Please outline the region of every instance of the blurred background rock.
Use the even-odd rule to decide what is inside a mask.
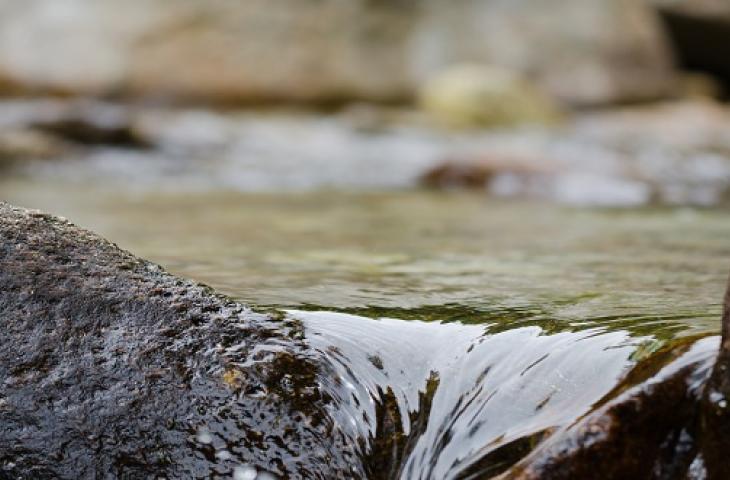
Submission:
[[[723,201],[730,179],[730,139],[723,91],[730,76],[730,63],[722,48],[730,37],[730,7],[720,0],[347,0],[209,0],[0,0],[0,156],[0,168],[28,176],[128,180],[138,184],[189,186],[243,190],[340,188],[479,187],[501,195],[546,197],[555,200],[617,205],[662,202],[713,204]],[[601,188],[582,187],[598,180]]]
[[[493,64],[521,71],[567,104],[578,105],[653,99],[670,93],[674,78],[671,57],[654,14],[641,0],[453,0],[348,0],[247,0],[242,2],[179,0],[3,0],[0,4],[0,73],[6,84],[22,91],[112,96],[131,95],[153,98],[230,102],[303,101],[332,102],[351,100],[398,101],[411,99],[422,82],[450,65],[467,62]]]

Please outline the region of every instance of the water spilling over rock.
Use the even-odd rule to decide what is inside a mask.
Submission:
[[[641,332],[584,328],[553,331],[537,325],[501,329],[487,322],[481,325],[368,318],[325,312],[258,313],[203,286],[177,278],[60,219],[0,203],[0,316],[5,334],[0,339],[0,473],[2,478],[95,478],[99,476],[187,478],[491,478],[645,478],[684,478],[690,469],[695,478],[724,479],[730,466],[723,455],[728,441],[727,400],[728,335],[730,310],[726,307],[723,323],[723,343],[716,361],[718,337],[677,339],[643,356],[634,355]]]
[[[174,478],[207,478],[217,475],[231,475],[238,466],[250,464],[280,475],[304,478],[360,475],[353,445],[346,445],[324,410],[331,401],[316,384],[319,367],[308,358],[299,323],[258,314],[213,293],[205,287],[171,277],[155,265],[140,261],[99,238],[42,214],[13,209],[3,204],[0,252],[2,294],[0,313],[5,333],[0,348],[0,426],[0,470],[8,478],[94,478],[100,475],[121,478],[141,478],[153,475]]]

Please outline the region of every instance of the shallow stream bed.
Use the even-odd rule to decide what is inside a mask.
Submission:
[[[303,321],[309,345],[328,359],[336,375],[319,379],[333,397],[332,417],[349,428],[353,438],[371,438],[362,449],[376,478],[462,478],[499,473],[525,455],[550,432],[567,425],[607,399],[633,366],[661,349],[686,348],[689,342],[719,334],[720,303],[730,260],[730,224],[723,210],[681,208],[585,209],[492,200],[482,194],[418,192],[257,194],[228,192],[160,193],[109,186],[89,187],[25,180],[0,180],[0,197],[16,205],[38,208],[65,217],[182,276],[196,279],[257,308],[285,310]],[[396,405],[397,421],[402,443],[381,446],[374,440],[384,427],[384,414]],[[711,359],[717,346],[714,338],[696,342],[693,355]]]

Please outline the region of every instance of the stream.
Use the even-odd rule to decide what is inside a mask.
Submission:
[[[93,185],[13,177],[0,180],[3,200],[61,215],[178,274],[209,284],[221,292],[263,310],[280,310],[304,323],[306,341],[327,368],[317,381],[336,400],[327,405],[331,417],[358,447],[371,478],[442,479],[484,478],[504,472],[553,432],[567,426],[616,395],[630,370],[640,362],[668,362],[654,359],[657,352],[672,352],[710,363],[716,353],[722,293],[726,278],[730,224],[720,208],[648,207],[625,209],[576,208],[526,201],[499,201],[478,193],[408,191],[356,192],[317,191],[279,194],[232,191],[171,191],[137,190],[108,183]]]

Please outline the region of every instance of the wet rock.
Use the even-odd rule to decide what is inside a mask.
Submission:
[[[706,385],[703,393],[700,423],[704,435],[700,440],[700,455],[703,460],[709,479],[730,478],[730,463],[727,456],[730,446],[730,283],[725,298],[722,325],[722,340],[720,352],[710,378]]]
[[[544,159],[534,159],[512,155],[495,153],[485,153],[471,156],[466,155],[445,160],[426,172],[420,179],[420,184],[429,188],[446,189],[464,188],[475,189],[483,189],[488,188],[490,183],[501,175],[513,175],[521,177],[534,176],[538,177],[553,173],[559,169],[555,163]]]
[[[414,1],[328,0],[315,2],[250,0],[236,3],[219,0],[204,2],[86,0],[18,2],[14,0],[1,0],[0,9],[0,76],[30,91],[111,95],[138,95],[160,99],[262,102],[287,101],[328,103],[354,99],[396,101],[412,98],[419,84],[447,66],[464,62],[495,64],[531,74],[547,91],[572,104],[589,104],[652,98],[666,94],[673,86],[671,62],[661,33],[649,8],[641,0],[532,0],[520,2],[448,1]]]
[[[172,277],[157,266],[138,259],[94,235],[57,218],[0,204],[0,317],[4,334],[0,338],[0,477],[5,478],[195,478],[228,477],[249,465],[283,478],[362,477],[351,446],[344,444],[326,414],[328,400],[313,381],[319,367],[309,359],[296,322],[256,313],[210,291],[207,287]]]
[[[604,405],[566,429],[555,433],[523,460],[499,478],[503,480],[602,478],[606,479],[647,478],[684,479],[698,452],[698,439],[705,434],[698,426],[699,406],[702,388],[712,368],[714,357],[702,353],[708,351],[701,344],[710,343],[710,349],[716,348],[716,339],[705,339],[686,351],[686,347],[655,356],[648,362],[640,364],[628,376],[624,384],[618,386],[608,397],[615,396],[617,392],[625,391],[611,400],[601,400]],[[659,371],[655,369],[658,360],[668,355],[679,357]],[[632,387],[638,376],[642,383]]]
[[[431,188],[447,189],[460,188],[483,189],[486,187],[487,183],[494,175],[494,171],[487,166],[480,164],[468,164],[446,161],[425,173],[421,178],[420,183],[425,186]]]
[[[83,118],[66,118],[55,122],[47,122],[35,124],[34,128],[51,134],[69,141],[85,145],[106,145],[130,148],[147,148],[151,146],[149,142],[128,126],[123,124],[102,125]]]
[[[624,383],[630,384],[638,379],[641,383],[630,388],[620,386],[616,389],[624,392],[563,432],[557,433],[499,479],[505,480],[597,478],[613,479],[636,478],[680,479],[693,478],[718,480],[730,477],[730,463],[726,454],[730,446],[730,416],[728,400],[730,396],[730,282],[724,303],[719,354],[708,357],[702,354],[702,343],[713,342],[717,339],[705,339],[693,345],[688,351],[657,373],[652,372],[652,362],[640,364]]]
[[[142,149],[151,148],[153,144],[135,124],[131,115],[121,109],[116,109],[109,106],[88,104],[74,105],[57,117],[38,121],[32,124],[32,128],[60,138],[66,141],[82,145],[95,146],[111,146],[125,148],[135,148]]]
[[[420,94],[421,102],[424,109],[446,123],[455,126],[507,127],[523,124],[551,124],[556,122],[558,118],[557,107],[536,87],[517,73],[503,68],[484,65],[461,65],[448,69],[426,82]]]

